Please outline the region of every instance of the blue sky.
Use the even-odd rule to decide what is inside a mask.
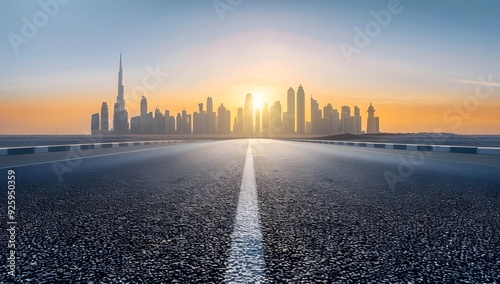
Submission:
[[[391,15],[391,21],[348,63],[339,47],[341,43],[353,44],[356,26],[363,30],[373,18],[370,12],[386,9],[390,1],[258,1],[244,0],[231,11],[224,12],[222,22],[212,1],[91,1],[74,0],[59,5],[59,11],[25,44],[21,44],[17,54],[9,41],[9,34],[22,35],[23,16],[32,22],[35,14],[43,10],[39,3],[54,3],[50,1],[4,1],[0,2],[0,65],[0,104],[19,108],[28,101],[63,101],[83,103],[82,92],[88,95],[86,100],[107,101],[111,104],[116,96],[116,76],[119,51],[123,51],[126,89],[141,84],[146,66],[159,67],[171,76],[149,95],[148,100],[177,112],[183,103],[179,98],[187,99],[184,107],[195,110],[197,101],[204,101],[209,94],[230,105],[242,104],[246,92],[260,92],[266,101],[283,100],[288,86],[305,85],[307,94],[319,98],[321,106],[328,102],[352,104],[375,100],[382,104],[413,104],[425,99],[441,103],[455,99],[460,100],[474,89],[456,80],[473,81],[480,75],[492,74],[495,81],[500,82],[500,21],[498,16],[500,1],[434,1],[400,0],[401,13]],[[88,118],[75,121],[75,129],[83,128]],[[488,105],[499,103],[498,95],[492,98]],[[241,89],[241,97],[234,96]],[[18,127],[29,129],[28,125]]]

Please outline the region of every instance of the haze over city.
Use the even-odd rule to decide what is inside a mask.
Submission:
[[[360,107],[365,131],[368,105],[372,102],[381,118],[381,132],[424,132],[441,131],[472,134],[498,134],[499,108],[498,84],[500,39],[497,35],[497,18],[498,3],[491,1],[457,3],[413,1],[238,1],[152,1],[145,5],[130,1],[51,1],[31,2],[3,1],[0,5],[1,61],[3,67],[0,71],[0,134],[78,134],[90,132],[90,114],[98,112],[103,101],[108,102],[111,115],[117,92],[117,56],[122,51],[124,68],[123,83],[129,118],[140,115],[140,102],[142,95],[146,96],[152,111],[157,105],[161,111],[168,109],[173,115],[185,109],[189,114],[197,111],[199,103],[212,96],[214,108],[223,103],[234,116],[243,104],[247,93],[251,93],[254,100],[271,106],[278,100],[286,111],[287,88],[304,85],[306,101],[306,120],[311,121],[310,96],[317,100],[320,108],[330,103],[338,110],[344,105]]]

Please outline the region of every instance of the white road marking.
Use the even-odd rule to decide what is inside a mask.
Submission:
[[[251,141],[249,141],[243,173],[234,229],[232,237],[232,243],[229,255],[228,266],[225,273],[225,283],[266,283],[265,271],[265,261],[263,253],[262,239],[262,235],[260,227],[260,219],[258,209],[258,201]]]

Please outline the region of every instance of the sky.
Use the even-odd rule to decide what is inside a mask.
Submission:
[[[252,93],[256,101],[272,104],[278,100],[286,112],[286,93],[289,87],[296,90],[301,83],[306,93],[306,120],[310,120],[310,96],[317,100],[321,108],[330,102],[338,110],[344,105],[360,107],[365,130],[368,105],[372,102],[380,119],[380,130],[384,132],[430,132],[441,131],[469,134],[500,134],[500,1],[465,1],[379,0],[370,1],[216,0],[135,1],[125,0],[43,0],[33,1],[1,0],[0,8],[0,134],[75,134],[90,133],[90,116],[100,111],[101,102],[107,102],[111,111],[117,95],[117,81],[120,51],[123,57],[125,97],[129,117],[138,115],[141,94],[147,97],[149,109],[169,110],[175,114],[184,109],[192,113],[208,96],[213,97],[214,109],[222,103],[234,114],[239,106],[243,106],[246,93]]]

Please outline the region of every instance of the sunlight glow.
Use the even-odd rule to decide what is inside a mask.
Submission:
[[[253,101],[253,106],[254,110],[263,108],[262,107],[262,103],[264,102],[265,96],[262,92],[254,92],[252,93]]]

